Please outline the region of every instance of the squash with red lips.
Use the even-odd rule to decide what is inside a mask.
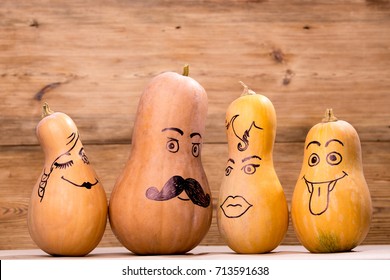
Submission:
[[[51,255],[70,256],[82,256],[87,254],[97,246],[104,233],[107,220],[107,199],[104,189],[99,180],[86,155],[76,126],[72,119],[64,113],[51,111],[46,103],[43,107],[43,118],[38,124],[36,130],[37,136],[45,155],[45,161],[43,171],[34,187],[30,200],[28,212],[28,224],[30,235],[39,248]]]
[[[226,128],[228,143],[228,152],[229,156],[225,173],[220,189],[217,213],[219,231],[226,241],[229,247],[238,253],[268,253],[278,246],[285,236],[288,226],[288,208],[284,192],[274,168],[273,159],[273,149],[276,132],[276,114],[272,103],[267,97],[257,94],[244,85],[245,89],[242,95],[231,103],[227,110],[226,117]]]
[[[132,144],[130,156],[123,171],[117,180],[110,198],[109,211],[109,218],[112,230],[120,242],[129,250],[139,255],[164,254],[179,254],[187,252],[199,244],[209,229],[212,217],[212,207],[210,190],[201,160],[202,140],[204,136],[208,102],[206,92],[202,86],[188,75],[188,66],[182,75],[172,72],[165,72],[154,77],[146,87],[141,95],[133,131]]]
[[[372,209],[370,193],[363,172],[360,140],[356,131],[350,123],[337,119],[333,114],[332,110],[328,109],[322,122],[317,124],[311,128],[306,137],[303,164],[293,193],[291,213],[294,229],[300,242],[311,252],[333,252],[348,251],[359,245],[363,241],[369,230],[372,214]]]

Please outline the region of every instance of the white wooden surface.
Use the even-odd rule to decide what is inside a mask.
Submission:
[[[356,247],[353,251],[349,252],[336,253],[318,254],[309,253],[304,247],[296,245],[283,245],[276,248],[273,252],[265,254],[255,254],[247,255],[235,253],[226,246],[199,246],[188,253],[184,255],[139,256],[135,255],[123,247],[98,247],[85,257],[81,257],[81,259],[93,259],[97,258],[104,259],[115,259],[148,260],[152,259],[159,260],[188,259],[189,260],[235,260],[251,259],[280,260],[313,260],[311,259],[321,260],[390,260],[390,245],[364,245]],[[51,259],[56,260],[61,259],[77,259],[75,258],[53,257],[37,249],[29,250],[0,250],[0,260],[15,259]]]

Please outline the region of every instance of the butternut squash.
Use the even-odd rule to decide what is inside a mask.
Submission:
[[[359,245],[365,238],[369,230],[372,214],[372,207],[370,193],[363,172],[361,149],[359,137],[352,125],[345,121],[336,119],[332,110],[328,109],[323,121],[313,126],[308,133],[305,142],[302,168],[293,192],[292,205],[292,218],[294,229],[300,242],[311,252],[329,253],[333,252],[348,251]]]
[[[77,127],[71,118],[64,113],[51,111],[46,103],[43,107],[43,118],[38,124],[36,130],[37,136],[45,155],[45,161],[43,171],[34,186],[30,200],[28,212],[28,226],[31,237],[38,247],[48,254],[62,256],[84,256],[93,250],[99,243],[104,233],[107,220],[107,198],[103,187],[90,163],[83,147]]]
[[[242,95],[231,103],[226,112],[226,129],[228,144],[228,152],[229,156],[219,194],[217,214],[219,231],[231,249],[238,253],[264,253],[272,251],[280,244],[286,233],[288,226],[288,208],[284,192],[274,168],[273,159],[273,149],[276,132],[276,114],[272,103],[267,97],[257,94],[244,85],[244,91]]]
[[[209,229],[212,217],[211,195],[206,175],[203,168],[201,160],[202,143],[205,136],[205,124],[207,112],[207,94],[203,87],[196,81],[188,76],[188,67],[185,67],[183,75],[172,72],[165,72],[154,77],[146,87],[141,95],[133,131],[132,144],[130,156],[123,171],[117,180],[110,198],[109,211],[109,218],[112,229],[119,241],[129,250],[137,254],[145,255],[156,254],[179,254],[187,252],[198,245]]]

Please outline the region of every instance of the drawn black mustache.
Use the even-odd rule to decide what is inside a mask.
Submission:
[[[184,191],[190,199],[194,204],[205,208],[209,206],[210,202],[210,194],[205,194],[199,182],[192,178],[185,179],[180,176],[173,176],[166,182],[160,192],[158,190],[156,187],[151,187],[146,190],[146,198],[157,201],[163,201],[171,199],[178,196]]]

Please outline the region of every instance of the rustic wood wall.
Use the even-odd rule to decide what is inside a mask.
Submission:
[[[243,90],[237,81],[242,80],[254,90],[268,96],[274,104],[279,119],[275,149],[275,165],[289,202],[301,165],[304,139],[311,126],[320,121],[326,108],[331,107],[339,118],[346,120],[356,128],[361,138],[365,173],[371,192],[374,208],[373,223],[364,244],[390,244],[390,2],[385,0],[357,1],[304,1],[206,0],[202,1],[102,0],[69,0],[65,1],[31,0],[27,1],[1,0],[0,6],[0,249],[35,248],[28,233],[26,217],[31,190],[43,166],[43,155],[35,135],[35,126],[39,122],[42,102],[47,101],[54,110],[64,112],[71,116],[78,126],[87,153],[109,196],[117,176],[123,167],[129,154],[132,128],[140,94],[147,82],[154,76],[164,71],[181,72],[185,62],[190,64],[190,75],[204,85],[209,97],[209,109],[203,157],[204,164],[211,186],[215,205],[227,155],[227,147],[224,128],[225,109]],[[224,244],[218,233],[215,216],[212,226],[202,244]],[[108,226],[100,246],[120,246]],[[298,244],[291,223],[284,244]]]

